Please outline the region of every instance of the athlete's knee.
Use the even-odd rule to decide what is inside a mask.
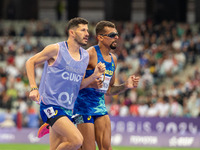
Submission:
[[[112,150],[111,145],[109,141],[104,141],[100,144],[98,144],[99,150]]]
[[[104,142],[103,147],[105,150],[110,150],[110,143],[108,142]]]
[[[64,142],[60,145],[59,149],[60,148],[59,150],[61,149],[62,150],[68,150],[69,148],[69,147],[74,150],[77,150],[82,146],[83,140],[79,139],[75,139],[72,141],[68,142]]]
[[[77,149],[81,147],[83,144],[83,136],[82,135],[78,137],[80,138],[77,139],[77,146],[76,144]]]
[[[82,146],[83,142],[83,137],[80,133],[80,135],[76,135],[73,140],[71,144],[72,144],[75,149],[78,149]]]

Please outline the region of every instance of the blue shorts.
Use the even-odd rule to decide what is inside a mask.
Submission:
[[[89,115],[80,115],[78,114],[73,116],[74,122],[75,124],[88,123],[93,123],[94,125],[95,120],[100,117],[103,116],[107,115],[109,113],[102,115],[97,115],[93,116]]]
[[[51,105],[44,105],[42,102],[40,105],[40,114],[43,121],[44,122],[45,122],[51,125],[52,126],[55,122],[58,119],[63,116],[65,116],[69,118],[69,121],[70,119],[73,123],[72,114],[72,110],[67,109],[59,106]]]

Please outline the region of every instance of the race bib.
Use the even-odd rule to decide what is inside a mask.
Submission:
[[[105,76],[105,78],[103,82],[103,87],[97,90],[104,93],[106,93],[109,87],[110,82],[111,78],[112,77]],[[102,74],[101,78],[103,79],[104,77]]]
[[[46,109],[44,109],[44,111],[48,118],[50,118],[55,115],[55,111],[54,111],[53,107],[49,107]]]

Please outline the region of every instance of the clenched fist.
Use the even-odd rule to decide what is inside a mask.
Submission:
[[[34,101],[39,102],[39,99],[40,95],[38,90],[34,90],[29,93],[29,98]]]
[[[131,88],[135,88],[139,85],[138,84],[140,77],[136,77],[135,75],[130,75],[132,76],[129,76],[128,80],[127,80],[125,85],[126,87],[126,88],[130,89]]]

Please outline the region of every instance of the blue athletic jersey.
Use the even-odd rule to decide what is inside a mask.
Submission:
[[[76,101],[75,102],[73,114],[90,115],[103,115],[107,114],[107,110],[105,104],[105,100],[104,95],[107,91],[110,83],[110,81],[114,73],[115,68],[115,64],[112,56],[110,53],[111,58],[111,62],[107,62],[104,60],[99,47],[98,45],[94,46],[94,47],[97,53],[98,64],[100,62],[105,63],[106,69],[105,74],[105,79],[103,83],[103,87],[99,89],[89,88],[85,88],[79,91],[79,93]],[[86,70],[86,73],[85,78],[89,77],[94,71],[94,69],[92,70]],[[104,78],[104,76],[103,74],[101,78]]]

